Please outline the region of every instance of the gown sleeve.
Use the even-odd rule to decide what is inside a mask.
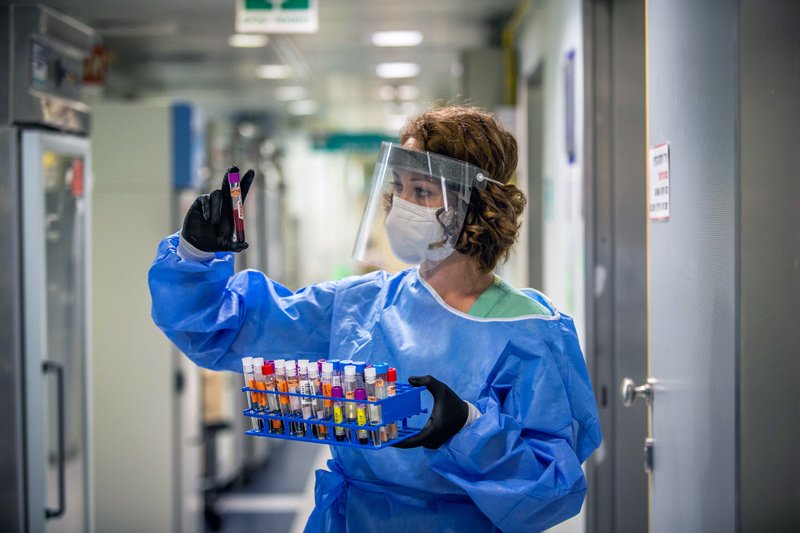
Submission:
[[[327,357],[329,348],[332,314],[336,283],[330,282],[312,286],[293,292],[257,271],[247,270],[234,274],[234,258],[232,253],[218,253],[208,261],[183,260],[177,253],[179,236],[175,234],[164,239],[159,245],[156,257],[149,271],[148,279],[152,302],[152,317],[155,323],[177,347],[199,366],[215,370],[229,370],[241,372],[241,358],[250,355],[263,355],[271,358],[294,357],[299,353],[310,356]]]
[[[542,531],[579,513],[587,487],[581,463],[601,442],[595,402],[582,357],[575,371],[566,374],[563,363],[571,359],[566,353],[553,353],[569,349],[569,339],[562,343],[541,343],[535,354],[510,343],[497,366],[491,373],[476,406],[483,414],[439,449],[426,451],[432,469],[463,489],[483,513],[503,532],[523,532]],[[581,412],[594,415],[585,417]]]

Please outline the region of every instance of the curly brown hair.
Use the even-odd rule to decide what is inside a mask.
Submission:
[[[485,189],[473,188],[463,226],[455,247],[457,251],[475,258],[484,272],[492,271],[499,262],[506,261],[517,238],[521,224],[518,220],[524,210],[527,201],[524,194],[514,185],[509,183],[515,173],[518,161],[518,150],[516,140],[494,115],[475,107],[461,106],[446,106],[431,109],[410,120],[399,133],[402,144],[413,138],[421,149],[468,162],[486,171],[491,178],[504,184],[503,186],[488,182]]]

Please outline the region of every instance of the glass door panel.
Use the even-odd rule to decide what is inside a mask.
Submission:
[[[45,205],[45,233],[47,324],[48,360],[60,363],[63,369],[64,405],[64,443],[67,509],[61,520],[52,520],[48,526],[49,531],[75,531],[83,529],[83,480],[86,420],[84,408],[85,374],[85,335],[85,227],[84,171],[86,162],[83,156],[44,150],[42,154],[42,171]],[[48,506],[54,506],[59,498],[58,431],[50,431],[48,450]],[[53,386],[48,386],[48,413],[58,413],[58,392]]]
[[[22,133],[23,249],[25,340],[27,461],[29,522],[32,530],[52,532],[88,531],[88,482],[86,456],[88,419],[87,398],[87,323],[88,199],[87,174],[90,167],[89,144],[86,139],[61,134],[29,131]]]

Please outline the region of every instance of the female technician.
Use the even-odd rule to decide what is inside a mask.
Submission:
[[[181,233],[162,240],[149,274],[155,324],[191,359],[205,368],[241,371],[241,357],[256,354],[271,358],[320,357],[388,363],[415,385],[425,385],[434,398],[430,416],[421,433],[385,450],[370,451],[334,446],[328,471],[317,471],[316,504],[306,531],[541,531],[578,513],[587,490],[581,464],[601,442],[595,401],[572,320],[538,292],[515,290],[492,272],[507,257],[516,238],[526,198],[510,182],[517,163],[517,145],[512,135],[490,114],[469,107],[445,107],[429,111],[409,122],[401,133],[401,145],[385,143],[380,152],[353,257],[389,268],[416,265],[392,275],[385,271],[309,286],[294,293],[252,269],[234,275],[233,254],[248,246],[232,242],[231,204],[227,186],[197,199],[187,213]],[[241,183],[245,195],[254,177],[250,170]]]

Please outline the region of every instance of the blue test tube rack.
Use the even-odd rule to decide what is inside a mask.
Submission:
[[[421,407],[421,392],[426,388],[397,383],[395,396],[388,397],[374,402],[337,397],[336,401],[366,404],[368,411],[371,404],[381,406],[382,422],[378,425],[358,425],[345,422],[336,424],[331,417],[323,419],[315,418],[305,418],[249,408],[243,411],[244,416],[263,420],[263,429],[254,429],[246,431],[246,435],[348,447],[369,450],[379,450],[390,446],[417,434],[422,429],[408,426],[406,419],[428,411]],[[381,426],[397,423],[397,438],[386,441],[377,446],[370,442],[363,444],[347,440],[339,441],[334,438],[334,427],[346,428],[351,434],[359,430],[375,431]],[[271,394],[281,396],[296,396],[301,398],[331,400],[328,396],[284,392],[244,387],[241,390],[247,394]],[[303,422],[309,429],[313,426],[324,425],[327,429],[326,438],[320,439],[307,430],[305,436],[298,436],[291,433],[291,425]],[[271,432],[269,428],[273,420],[283,420],[283,433]]]

